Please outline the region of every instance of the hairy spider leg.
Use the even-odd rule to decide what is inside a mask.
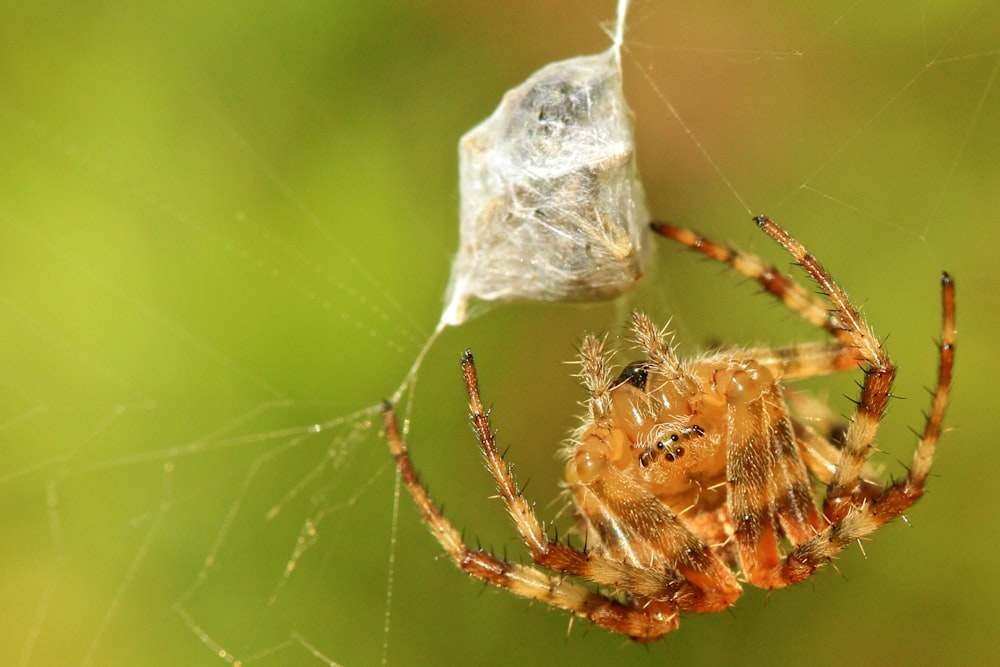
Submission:
[[[913,461],[906,477],[893,483],[877,498],[851,507],[844,518],[828,527],[811,540],[795,549],[786,560],[783,574],[791,584],[804,579],[844,547],[858,540],[904,512],[923,495],[927,478],[941,432],[949,395],[954,363],[956,333],[955,314],[955,288],[953,279],[945,272],[941,278],[942,292],[942,328],[939,343],[939,363],[937,381],[923,431],[913,456]]]
[[[399,432],[393,407],[388,401],[383,406],[383,418],[389,446],[403,482],[435,537],[457,567],[474,577],[523,597],[538,600],[567,610],[599,626],[628,636],[637,641],[654,641],[679,626],[679,613],[652,613],[629,606],[564,577],[553,575],[536,568],[503,560],[484,550],[471,548],[465,544],[460,532],[443,515],[422,486],[410,460],[408,449]],[[588,555],[567,549],[559,549],[564,558],[573,562],[567,568],[579,571],[587,569]],[[673,582],[656,582],[647,577],[640,587],[652,588]],[[629,578],[629,568],[618,567],[622,579]],[[615,570],[618,564],[606,564],[609,571]],[[644,573],[635,572],[633,578],[642,577]]]
[[[853,504],[855,490],[859,483],[863,467],[874,451],[873,443],[881,420],[885,413],[896,372],[896,367],[868,325],[859,314],[845,293],[818,261],[798,242],[783,229],[768,218],[762,216],[754,219],[758,226],[788,251],[824,292],[834,307],[843,330],[867,364],[861,393],[855,413],[850,420],[838,467],[828,487],[824,503],[824,513],[832,523],[843,519]]]
[[[756,256],[722,244],[700,235],[693,230],[662,222],[653,222],[649,224],[653,231],[695,251],[729,266],[738,273],[756,281],[760,286],[808,322],[827,331],[836,338],[847,348],[853,349],[854,341],[835,311],[831,311],[828,303],[806,289],[793,279]]]

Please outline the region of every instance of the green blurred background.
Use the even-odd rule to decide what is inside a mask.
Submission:
[[[912,448],[935,369],[939,271],[949,269],[958,279],[960,319],[959,359],[951,412],[929,495],[910,514],[912,526],[893,525],[808,584],[771,594],[749,590],[731,613],[685,619],[680,632],[647,649],[577,623],[566,637],[567,616],[472,583],[448,562],[402,495],[394,523],[395,477],[371,407],[396,390],[436,324],[457,239],[457,139],[495,107],[504,91],[547,62],[605,49],[613,2],[341,2],[9,3],[0,4],[0,456],[0,499],[4,530],[0,662],[11,665],[210,665],[236,659],[247,665],[494,664],[789,664],[961,664],[996,655],[998,514],[992,493],[1000,467],[988,391],[1000,371],[989,341],[998,323],[996,224],[1000,217],[1000,8],[990,2],[842,3],[635,3],[625,62],[626,90],[636,116],[639,157],[652,213],[787,263],[748,221],[751,213],[768,212],[809,245],[860,303],[901,367],[896,400],[881,435],[882,463],[895,473]],[[581,394],[565,365],[586,329],[622,334],[625,308],[619,305],[501,307],[439,337],[424,362],[409,411],[413,456],[432,492],[470,539],[524,557],[478,458],[466,419],[457,361],[462,349],[473,346],[501,439],[543,517],[559,512],[555,446],[574,423]],[[792,342],[819,337],[738,278],[667,246],[634,301],[674,327],[687,353],[713,343]],[[839,377],[813,384],[843,413],[857,378]]]

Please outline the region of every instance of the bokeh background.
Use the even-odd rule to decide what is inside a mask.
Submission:
[[[244,665],[617,664],[886,664],[963,664],[995,656],[1000,525],[992,492],[1000,466],[991,393],[997,376],[997,221],[1000,217],[1000,8],[992,2],[634,3],[625,61],[627,94],[636,115],[639,158],[652,213],[787,263],[748,220],[763,211],[781,221],[820,257],[865,310],[901,367],[897,395],[880,438],[880,462],[898,475],[913,445],[935,369],[939,272],[948,268],[959,284],[960,344],[953,402],[929,495],[910,514],[910,525],[891,525],[809,583],[772,594],[750,590],[730,613],[684,619],[682,631],[647,649],[576,622],[567,637],[568,617],[471,582],[446,560],[397,485],[373,407],[398,389],[437,322],[457,237],[457,139],[493,110],[503,92],[549,61],[605,49],[613,2],[340,2],[4,3],[0,9],[0,501],[3,515],[0,662],[11,665]],[[629,304],[503,306],[437,338],[406,395],[413,457],[435,497],[470,539],[525,558],[478,458],[466,418],[457,359],[472,346],[500,436],[543,517],[559,514],[557,444],[574,424],[581,393],[564,364],[587,329],[621,335],[627,306],[637,303],[672,326],[689,354],[710,345],[809,340],[818,336],[737,277],[661,243],[656,267]],[[811,384],[844,414],[857,377],[838,377]]]

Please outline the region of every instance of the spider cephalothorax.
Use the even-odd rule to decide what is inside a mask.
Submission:
[[[679,360],[666,336],[643,313],[633,313],[632,331],[644,358],[613,374],[602,340],[588,335],[580,350],[581,376],[590,396],[584,422],[566,447],[566,480],[588,548],[581,551],[548,537],[497,451],[479,389],[472,353],[466,352],[462,363],[473,423],[485,457],[513,520],[538,567],[507,562],[483,550],[469,548],[433,503],[415,475],[390,404],[383,411],[390,445],[406,485],[438,540],[461,569],[499,587],[570,610],[596,624],[640,641],[651,641],[678,627],[680,612],[716,612],[729,606],[741,595],[740,581],[767,589],[803,581],[840,550],[901,514],[923,494],[947,403],[954,355],[954,285],[947,273],[942,277],[943,319],[938,380],[927,420],[906,478],[885,486],[871,478],[867,466],[879,421],[884,415],[896,369],[879,342],[834,280],[802,246],[768,218],[760,217],[755,222],[789,252],[823,290],[829,305],[759,259],[711,242],[685,229],[654,223],[653,230],[725,263],[754,280],[807,321],[827,330],[836,342],[720,351],[688,361]],[[864,370],[861,396],[839,442],[790,410],[787,381],[859,368]],[[818,506],[816,486],[826,486]]]

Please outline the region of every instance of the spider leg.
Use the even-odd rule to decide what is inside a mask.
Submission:
[[[847,426],[841,417],[835,415],[828,405],[811,394],[795,391],[784,385],[783,392],[787,403],[794,413],[793,424],[796,440],[800,455],[809,471],[824,485],[828,485],[832,480],[841,456],[840,448],[834,442],[842,443]],[[870,460],[862,469],[862,477],[856,492],[859,499],[871,500],[880,495],[884,489],[884,484],[878,481],[882,467],[872,466]]]
[[[742,567],[750,583],[763,588],[772,588],[785,585],[781,575],[780,534],[784,534],[794,546],[810,541],[825,524],[817,512],[805,464],[800,457],[791,420],[784,409],[779,387],[771,382],[764,382],[760,396],[746,402],[731,399],[728,406],[727,429],[727,493],[730,516],[734,524],[734,533]]]
[[[807,577],[840,550],[900,515],[923,495],[926,481],[940,435],[949,394],[953,370],[956,334],[955,321],[955,289],[953,279],[946,272],[942,278],[942,301],[943,305],[942,332],[939,344],[939,364],[937,381],[929,412],[907,476],[891,485],[876,497],[849,508],[845,516],[790,553],[782,569],[782,575],[787,583],[794,583]]]
[[[652,641],[677,628],[679,623],[679,613],[656,613],[662,611],[658,606],[653,609],[638,609],[596,592],[574,581],[553,575],[533,567],[505,561],[484,550],[470,548],[464,542],[459,531],[443,516],[418,479],[411,462],[406,444],[400,436],[392,406],[387,401],[383,407],[383,418],[389,446],[403,481],[436,538],[456,565],[468,574],[500,588],[505,588],[520,596],[541,601],[570,611],[594,624],[628,636],[637,641]],[[586,561],[586,554],[577,554],[578,560]]]
[[[728,505],[743,571],[750,583],[760,587],[770,588],[771,573],[780,562],[778,528],[775,514],[776,507],[771,496],[767,474],[775,466],[776,460],[767,438],[768,426],[765,422],[767,418],[758,400],[755,406],[730,406],[726,439],[729,443],[726,468]],[[747,427],[748,433],[741,432],[743,427]]]
[[[600,547],[589,554],[599,558],[611,572],[618,570],[631,575],[628,580],[619,579],[621,588],[640,598],[662,600],[665,596],[677,610],[704,614],[718,612],[731,606],[743,591],[733,573],[705,542],[686,528],[674,513],[658,499],[612,465],[598,478],[585,485],[574,485],[572,489],[581,515],[585,518],[588,531],[592,531],[599,537]]]
[[[840,451],[836,447],[811,425],[795,420],[793,422],[796,440],[800,454],[807,467],[821,483],[828,485],[832,479],[840,460]]]
[[[942,281],[943,321],[941,339],[939,345],[939,367],[937,383],[923,433],[915,451],[910,469],[906,478],[890,486],[878,500],[874,509],[896,517],[922,496],[941,432],[949,395],[954,362],[956,334],[955,317],[955,283],[949,274],[943,273]]]
[[[752,348],[741,350],[724,350],[706,357],[709,361],[713,360],[726,361],[732,358],[754,360],[766,367],[775,378],[781,381],[787,381],[853,370],[858,367],[858,356],[854,349],[839,343],[828,343],[810,342],[775,348],[770,347]]]
[[[775,502],[777,517],[784,533],[793,545],[798,545],[812,538],[820,528],[825,525],[817,510],[806,465],[802,459],[791,418],[785,412],[777,421],[771,433],[771,446],[775,459],[775,466],[769,478],[771,486],[771,495]],[[775,393],[780,393],[780,388],[774,388]]]
[[[787,250],[820,287],[835,308],[829,315],[839,331],[858,352],[867,364],[861,393],[855,413],[850,420],[839,464],[828,487],[823,512],[832,523],[844,518],[852,506],[853,496],[860,480],[863,467],[873,451],[873,443],[879,423],[885,412],[890,395],[896,368],[867,324],[860,316],[843,291],[821,264],[797,241],[778,225],[766,217],[759,217],[754,220],[764,231]]]
[[[837,315],[829,310],[828,304],[806,289],[797,282],[760,258],[726,246],[701,236],[692,230],[660,222],[651,222],[652,230],[689,248],[728,265],[734,270],[756,281],[760,286],[809,323],[824,329],[840,341],[840,349],[853,350],[854,342]],[[855,362],[862,360],[855,355]]]

